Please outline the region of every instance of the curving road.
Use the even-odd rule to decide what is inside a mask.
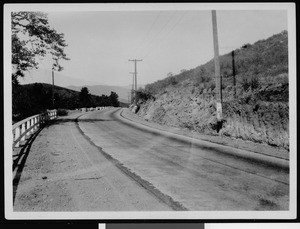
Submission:
[[[76,113],[42,131],[32,145],[31,154],[17,188],[15,206],[15,210],[121,210],[215,210],[289,210],[289,173],[287,169],[280,167],[266,165],[225,153],[228,148],[205,142],[202,147],[192,139],[189,140],[171,137],[156,130],[128,120],[122,115],[123,109],[113,109],[83,113]],[[42,198],[33,207],[28,201],[33,192]],[[63,187],[64,193],[56,191],[58,186]],[[49,144],[41,144],[47,139]],[[36,167],[37,162],[41,163],[40,167]],[[47,166],[41,164],[47,160]],[[48,202],[50,195],[53,202]],[[39,152],[49,152],[44,155]],[[36,187],[40,188],[39,192]]]
[[[234,156],[221,153],[212,146],[202,148],[192,142],[183,142],[152,131],[145,127],[132,125],[121,116],[123,110],[119,109],[85,114],[78,119],[78,124],[84,135],[94,144],[99,147],[100,151],[109,158],[113,159],[117,165],[122,165],[120,169],[134,179],[146,189],[175,209],[204,210],[233,210],[288,209],[288,186],[289,180],[287,171],[241,159]]]

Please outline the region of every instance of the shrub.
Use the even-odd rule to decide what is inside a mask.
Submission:
[[[58,109],[57,111],[57,115],[60,116],[64,116],[68,115],[68,111],[65,109]]]
[[[252,89],[255,89],[259,87],[259,80],[258,76],[254,76],[251,78],[250,85]]]
[[[281,74],[275,77],[274,77],[277,83],[282,83],[283,85],[288,84],[289,84],[289,80],[288,75],[287,73],[283,73],[285,74]]]
[[[241,83],[244,90],[245,91],[251,86],[249,81],[248,81],[247,77],[243,77],[242,80],[242,82]]]
[[[171,77],[170,78],[170,82],[172,85],[176,85],[178,83],[175,77],[173,76]]]
[[[208,91],[209,90],[213,91],[215,89],[216,85],[215,86],[215,81],[208,81],[210,82],[206,82],[204,85],[204,89],[205,87]]]
[[[145,89],[141,89],[137,91],[137,96],[138,100],[142,100],[143,102],[148,100],[150,99],[154,99],[154,97],[151,92]]]

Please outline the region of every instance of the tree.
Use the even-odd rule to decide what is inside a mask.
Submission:
[[[116,93],[112,91],[111,92],[111,93],[109,97],[110,105],[116,107],[120,106],[119,105],[118,97],[117,93]]]
[[[91,96],[87,87],[83,87],[80,92],[79,95],[79,101],[81,106],[84,107],[90,107],[92,104],[91,100]]]
[[[34,68],[38,68],[38,61],[35,59],[39,56],[42,57],[48,54],[51,54],[53,59],[53,69],[58,71],[62,70],[62,66],[57,62],[61,59],[69,60],[64,52],[64,47],[67,46],[65,42],[63,33],[57,33],[57,31],[49,26],[47,14],[40,12],[30,12],[20,11],[11,13],[12,36],[12,67],[13,65],[12,84],[18,84],[18,77],[24,77],[24,71]]]
[[[50,106],[51,102],[51,98],[50,91],[46,88],[40,83],[36,83],[34,84],[27,86],[29,87],[24,87],[24,85],[17,85],[13,91],[12,110],[13,116],[13,120],[16,121],[21,120],[27,117],[46,111],[46,109]]]

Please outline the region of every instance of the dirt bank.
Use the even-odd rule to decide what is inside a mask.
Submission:
[[[226,136],[232,138],[245,140],[277,147],[287,150],[289,150],[289,119],[288,92],[288,85],[279,84],[254,90],[242,91],[242,89],[238,89],[236,99],[232,99],[231,88],[224,88],[223,116],[224,121],[220,129],[217,124],[214,94],[214,90],[208,89],[208,90],[197,87],[188,81],[183,81],[177,85],[168,87],[154,99],[143,102],[137,114],[144,119],[150,121],[173,127],[195,131],[202,134],[217,136]]]

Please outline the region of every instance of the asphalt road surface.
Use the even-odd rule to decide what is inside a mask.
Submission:
[[[133,123],[122,116],[123,109],[115,108],[106,110],[83,113],[75,113],[43,129],[36,137],[30,146],[23,168],[19,172],[19,180],[14,182],[14,211],[129,211],[133,210],[142,211],[171,211],[198,210],[202,211],[219,210],[289,210],[289,170],[280,167],[270,166],[225,153],[220,148],[216,149],[214,144],[206,143],[205,147],[195,143],[193,139],[188,142],[162,134],[142,125]]]

